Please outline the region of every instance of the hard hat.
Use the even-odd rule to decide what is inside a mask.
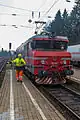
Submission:
[[[18,57],[22,57],[22,54],[18,54]]]

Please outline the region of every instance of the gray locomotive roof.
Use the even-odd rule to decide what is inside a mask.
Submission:
[[[24,46],[26,43],[34,38],[44,38],[42,37],[47,38],[49,38],[49,35],[41,34],[43,35],[39,34],[37,35],[35,35],[30,38],[20,45],[17,49],[18,49]],[[68,40],[68,38],[64,36],[56,36],[53,38],[58,39],[63,39],[61,40],[65,39],[63,40]]]
[[[42,37],[47,38],[50,36],[48,35],[36,35],[28,39],[37,38],[44,38]],[[62,39],[67,40],[69,39],[65,36],[54,36],[56,37],[52,37],[56,39],[57,38],[58,39]]]

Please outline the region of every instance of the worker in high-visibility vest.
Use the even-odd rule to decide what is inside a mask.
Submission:
[[[23,79],[22,76],[23,78],[23,73],[24,67],[26,64],[25,60],[23,59],[21,54],[18,54],[18,57],[11,62],[15,64],[16,72],[16,77],[17,81],[21,81],[22,83]]]

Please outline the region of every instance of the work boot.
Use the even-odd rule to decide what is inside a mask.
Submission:
[[[22,83],[24,81],[21,80],[20,82]]]
[[[17,79],[17,82],[19,82],[19,79]]]

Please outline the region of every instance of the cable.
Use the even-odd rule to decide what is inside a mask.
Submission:
[[[40,12],[40,9],[42,9],[43,6],[46,4],[48,0],[44,0],[40,7],[38,8],[38,10],[36,10]],[[53,0],[50,1],[49,3],[52,3]],[[45,11],[44,11],[45,12]],[[40,16],[40,15],[39,16]],[[40,17],[39,18],[40,18]]]
[[[39,9],[40,9],[44,6],[47,1],[48,0],[44,0],[40,7],[38,8],[38,11],[41,11]]]
[[[14,13],[12,14],[6,13],[0,13],[0,15],[7,15],[18,16],[29,16],[27,15],[18,14]]]
[[[2,4],[0,4],[0,6],[11,8],[15,9],[22,10],[30,12],[35,11],[33,12],[37,12],[39,11],[30,10],[22,8],[15,7]],[[45,11],[41,11],[39,12],[43,12]]]
[[[0,24],[0,26],[4,27],[8,26],[16,28],[20,27],[31,28],[32,30],[33,27],[22,25],[14,25],[16,24],[10,25],[4,24]]]
[[[53,4],[51,6],[41,18],[43,18],[47,13],[48,15],[48,13],[52,8],[59,0],[55,0]],[[43,27],[43,25],[41,25],[39,29]]]
[[[59,0],[55,0],[53,4],[51,6],[46,12],[43,16],[45,16],[47,13],[48,15],[48,13],[54,6]]]

